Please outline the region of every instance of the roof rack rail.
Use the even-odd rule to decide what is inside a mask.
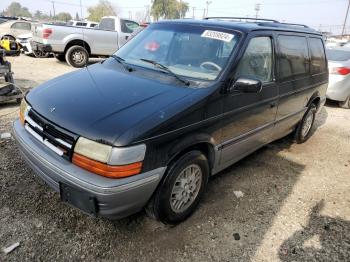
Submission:
[[[203,18],[206,20],[215,19],[226,19],[237,20],[241,21],[243,20],[248,21],[246,20],[258,21],[256,22],[261,21],[268,22],[279,23],[279,21],[271,19],[254,18],[246,17],[207,17]]]
[[[309,26],[302,24],[288,23],[280,23],[283,25],[295,26],[307,28],[311,28]]]
[[[303,24],[287,23],[282,23],[276,20],[270,19],[257,18],[243,17],[206,17],[203,19],[207,20],[214,19],[223,19],[227,20],[228,19],[241,21],[243,20],[247,21],[249,20],[255,22],[270,22],[280,24],[280,25],[293,26],[307,28],[311,28],[308,26]]]

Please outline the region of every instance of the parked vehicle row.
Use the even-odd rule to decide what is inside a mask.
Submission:
[[[70,65],[76,67],[84,67],[87,63],[90,57],[104,57],[112,55],[116,50],[126,43],[127,39],[134,30],[140,26],[137,22],[120,18],[115,16],[102,17],[98,26],[94,28],[62,26],[58,25],[42,23],[43,24],[35,24],[32,29],[34,43],[38,50],[46,50],[50,49],[58,60],[65,61]]]
[[[329,71],[330,75],[329,80],[329,85],[327,91],[327,98],[333,100],[338,101],[340,106],[341,107],[349,109],[350,107],[350,48],[335,48],[333,49],[328,49],[327,53],[329,64]]]
[[[22,101],[19,120],[14,122],[14,134],[24,158],[37,174],[61,195],[61,200],[91,215],[113,218],[125,217],[146,207],[148,214],[165,223],[176,224],[188,218],[197,207],[208,185],[207,179],[268,143],[294,132],[296,143],[303,143],[311,136],[315,118],[325,102],[329,74],[322,35],[310,28],[271,21],[254,19],[250,22],[239,22],[241,18],[231,18],[227,20],[220,19],[163,21],[152,24],[138,34],[109,58],[101,62],[52,80],[30,91]],[[58,38],[49,36],[62,29],[43,24],[41,30],[53,44],[62,45]],[[116,19],[107,18],[100,25],[108,22],[115,27]],[[93,37],[98,37],[98,33],[89,33]]]

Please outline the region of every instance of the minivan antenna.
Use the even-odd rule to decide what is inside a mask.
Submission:
[[[86,45],[85,47],[85,42],[84,31],[83,27],[81,27],[82,33],[82,35],[83,43],[82,43],[85,50],[87,50]],[[83,19],[83,13],[82,4],[82,0],[80,0],[80,7],[81,19]],[[88,61],[89,60],[87,60],[84,66],[87,67]]]

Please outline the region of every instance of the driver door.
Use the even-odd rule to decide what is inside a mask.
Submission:
[[[251,36],[247,41],[246,48],[238,63],[232,75],[233,83],[240,77],[255,79],[262,81],[262,90],[258,93],[244,93],[239,91],[235,91],[224,95],[224,113],[222,129],[221,158],[219,163],[223,166],[227,166],[235,162],[264,145],[272,141],[273,135],[273,128],[277,110],[278,94],[278,88],[275,82],[275,56],[273,35],[265,34]]]

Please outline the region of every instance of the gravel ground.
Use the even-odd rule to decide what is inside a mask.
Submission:
[[[119,221],[91,218],[60,202],[59,196],[34,175],[21,158],[15,143],[12,139],[0,140],[0,249],[20,241],[20,246],[9,254],[0,253],[0,261],[24,261],[28,260],[47,261],[189,261],[350,261],[350,110],[340,109],[334,104],[327,104],[318,115],[315,132],[307,143],[300,145],[293,144],[289,137],[277,141],[259,150],[211,179],[208,192],[198,210],[190,219],[175,227],[165,226],[147,217],[143,212]],[[52,59],[37,59],[26,57],[13,58],[13,66],[18,84],[27,88],[73,69],[63,64],[59,63]],[[0,106],[0,133],[9,132],[11,123],[18,115],[18,105],[9,103]],[[243,191],[243,197],[237,198],[234,191]]]

